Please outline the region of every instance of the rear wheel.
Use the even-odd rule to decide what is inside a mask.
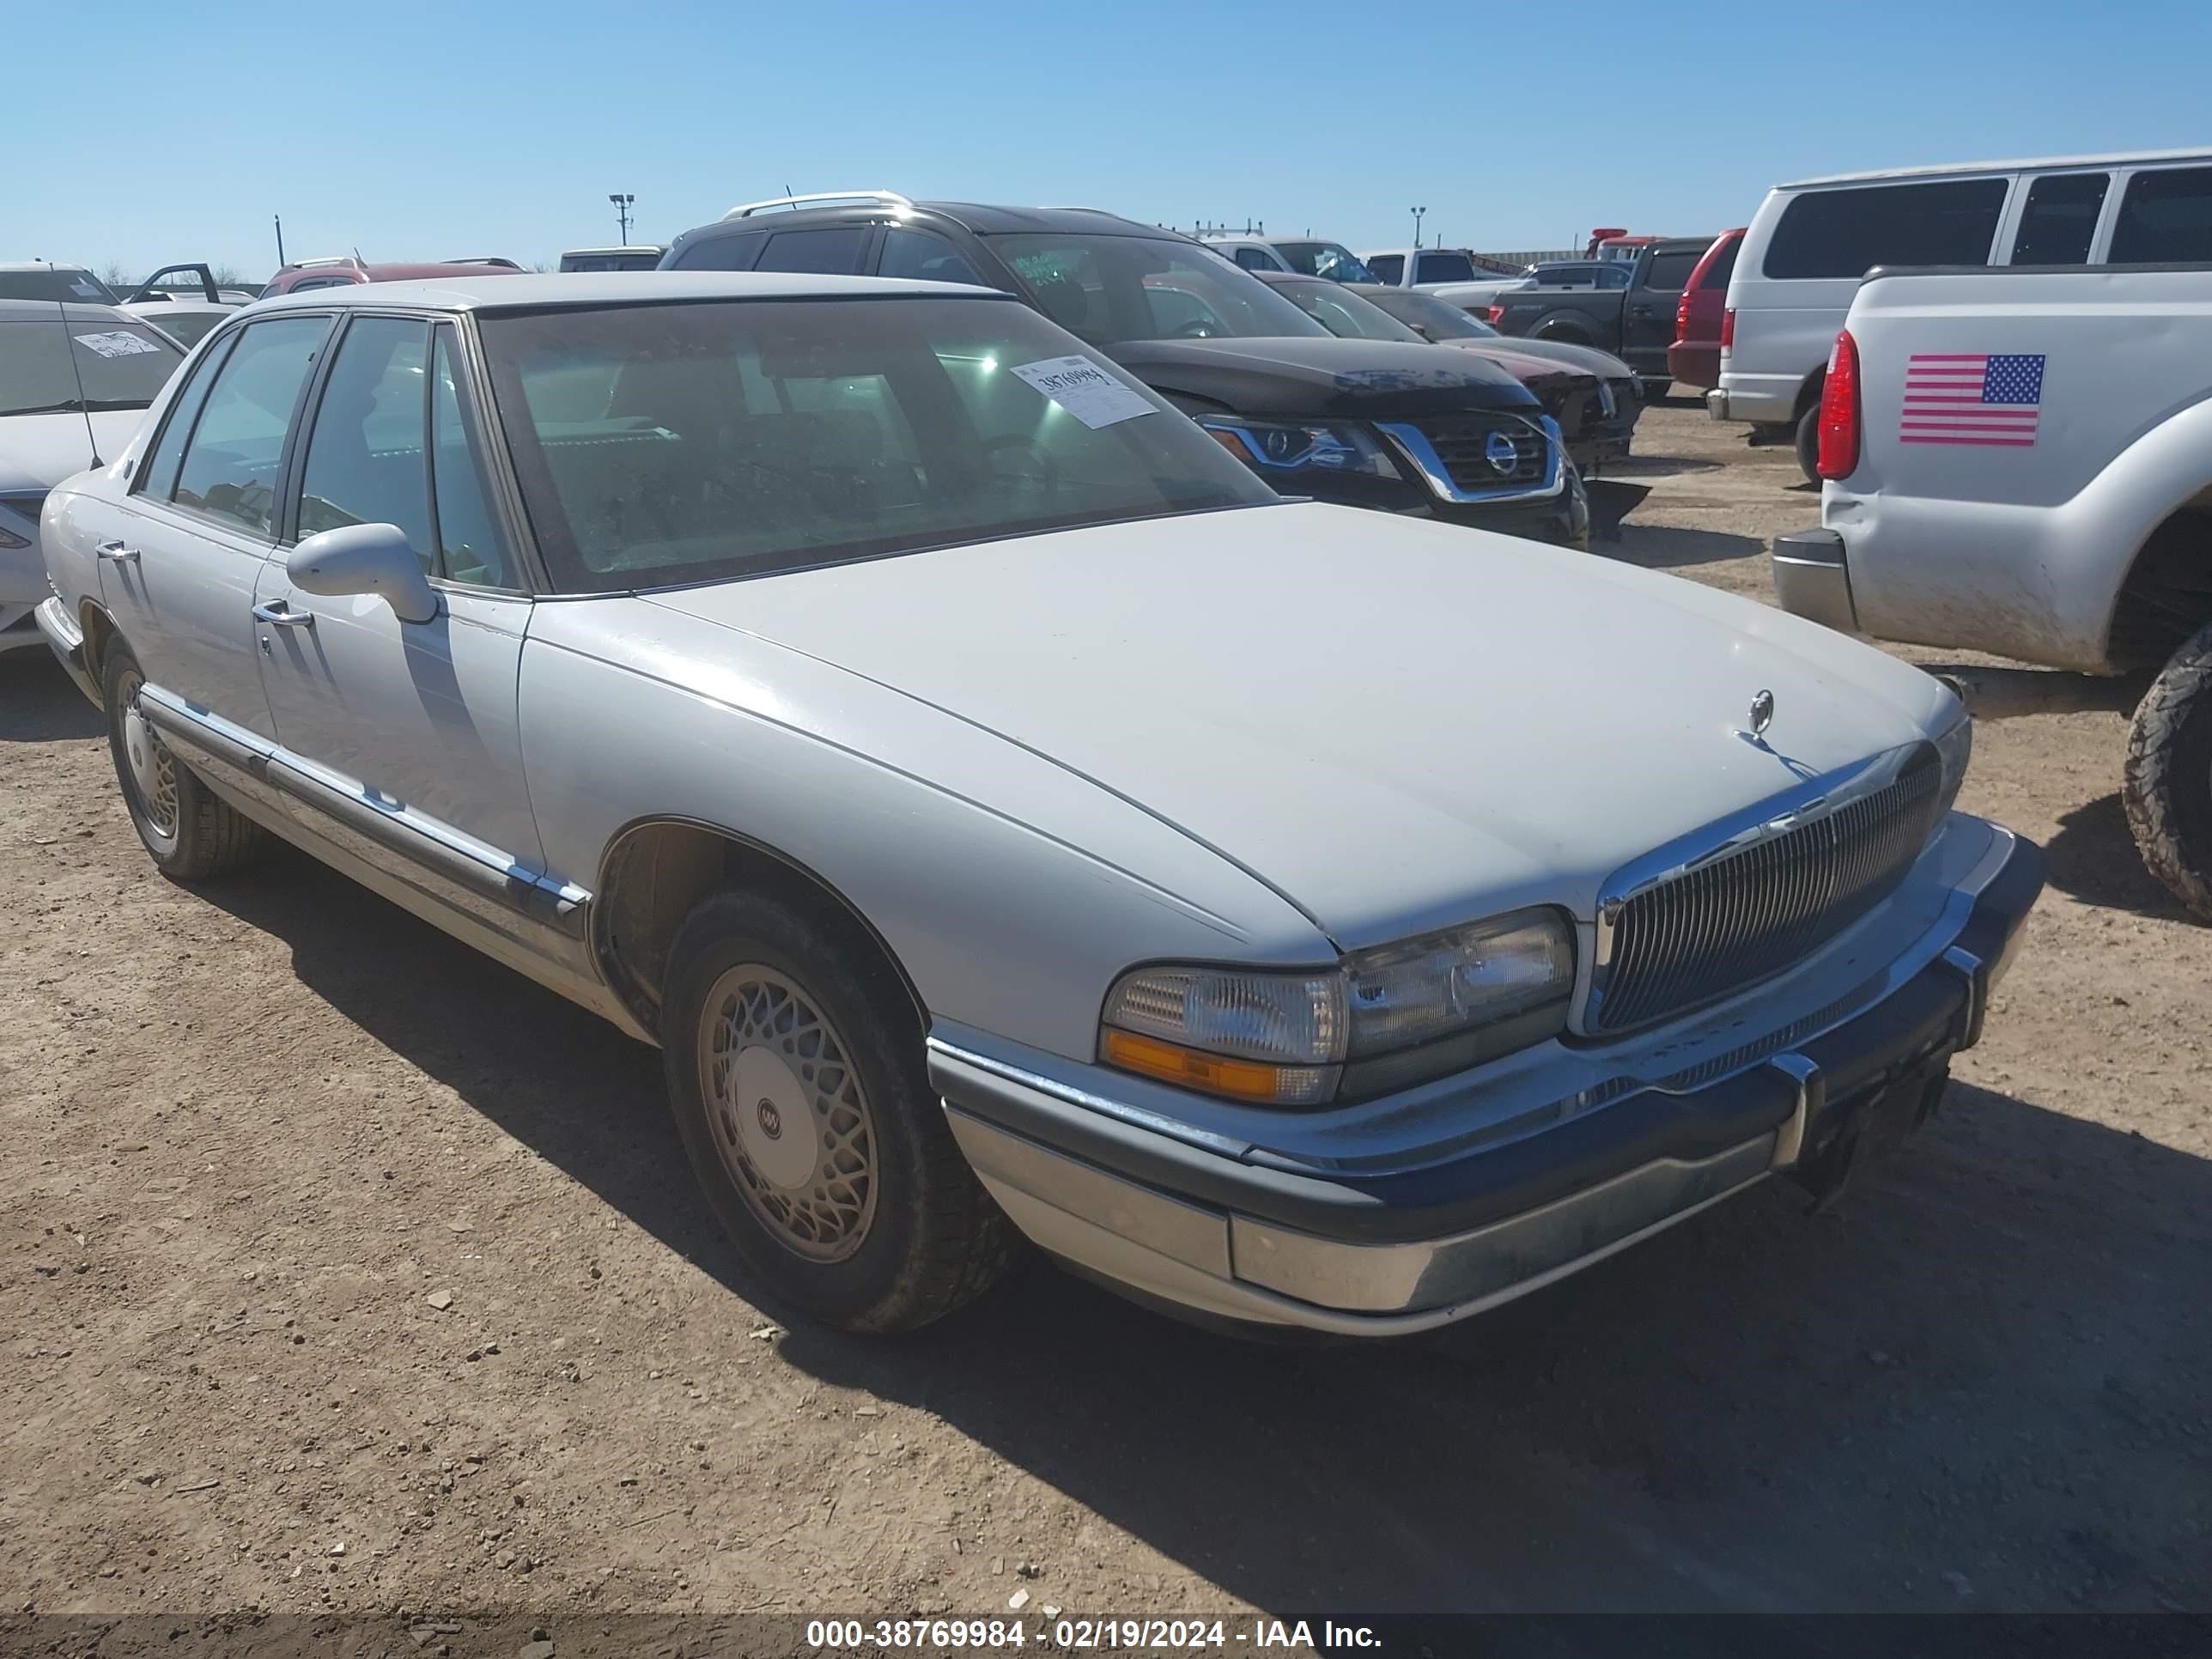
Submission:
[[[1796,459],[1806,478],[1817,484],[1820,481],[1818,469],[1819,457],[1819,408],[1817,404],[1803,411],[1796,423],[1794,439]]]
[[[927,1076],[921,1029],[892,969],[856,927],[763,894],[738,891],[708,898],[684,921],[672,947],[660,1032],[671,1100],[695,1173],[745,1263],[775,1296],[818,1321],[854,1332],[896,1332],[927,1325],[995,1283],[1011,1260],[1016,1235],[961,1156]]]
[[[2199,919],[2212,923],[2212,627],[2207,627],[2186,641],[2160,672],[2135,713],[2124,776],[2123,800],[2130,829],[2146,866]]]
[[[117,641],[105,652],[105,699],[109,721],[111,749],[124,799],[135,830],[160,872],[174,880],[191,881],[214,876],[248,862],[263,847],[264,831],[216,796],[177,758],[139,708],[143,674],[128,645]]]
[[[1656,404],[1664,399],[1671,391],[1672,380],[1665,379],[1649,379],[1641,382],[1641,389],[1644,400],[1648,404]]]

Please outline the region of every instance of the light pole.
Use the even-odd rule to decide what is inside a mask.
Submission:
[[[1414,206],[1411,210],[1413,221],[1413,247],[1418,250],[1421,245],[1421,221],[1427,210],[1425,206]]]
[[[629,245],[629,208],[635,199],[634,194],[620,193],[611,193],[608,198],[617,209],[620,245],[625,246]]]

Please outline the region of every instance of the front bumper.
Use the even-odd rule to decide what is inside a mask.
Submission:
[[[1861,632],[1850,586],[1846,545],[1841,534],[1833,529],[1818,527],[1778,537],[1771,550],[1771,568],[1778,603],[1784,611],[1844,633]]]
[[[1377,1174],[1212,1151],[1068,1085],[932,1036],[930,1071],[963,1152],[1010,1218],[1047,1252],[1136,1295],[1239,1323],[1358,1335],[1407,1334],[1467,1317],[1587,1266],[1778,1171],[1832,1190],[1864,1149],[1899,1139],[1931,1108],[1950,1056],[1978,1041],[1991,988],[2004,970],[2042,883],[2042,855],[2033,844],[1992,828],[1990,852],[1959,893],[1950,933],[1920,967],[1838,1018],[1802,1018],[1729,1062],[1645,1084],[1545,1129],[1437,1164]]]
[[[39,635],[43,635],[51,650],[81,691],[98,707],[105,702],[88,665],[83,635],[69,614],[67,607],[58,597],[49,597],[37,606],[33,614]]]

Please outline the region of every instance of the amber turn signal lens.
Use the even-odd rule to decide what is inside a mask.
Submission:
[[[1166,1042],[1109,1027],[1103,1033],[1102,1053],[1103,1060],[1123,1069],[1175,1085],[1231,1098],[1269,1104],[1303,1103],[1327,1097],[1327,1088],[1333,1084],[1335,1067],[1285,1066],[1211,1055]]]

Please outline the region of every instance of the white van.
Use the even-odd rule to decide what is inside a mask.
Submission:
[[[1718,386],[1706,395],[1711,418],[1753,423],[1775,440],[1794,439],[1807,477],[1815,477],[1818,404],[1826,362],[1861,279],[1871,267],[2134,264],[2212,260],[2212,149],[1903,169],[1807,180],[1771,189],[1749,225],[1726,296]]]

